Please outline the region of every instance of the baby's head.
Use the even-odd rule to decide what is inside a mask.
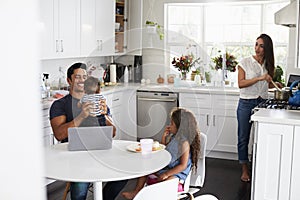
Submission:
[[[86,94],[96,94],[100,93],[100,81],[96,78],[92,76],[90,76],[85,80],[84,85],[84,89]]]

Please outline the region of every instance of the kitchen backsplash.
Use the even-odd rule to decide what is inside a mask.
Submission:
[[[100,57],[78,58],[56,59],[46,60],[42,60],[40,61],[41,67],[41,73],[45,73],[49,74],[49,78],[48,83],[50,83],[51,87],[58,87],[59,81],[60,78],[61,80],[63,85],[67,86],[66,77],[66,73],[69,66],[76,62],[82,62],[86,63],[89,67],[93,65],[96,66],[100,66],[100,64],[105,64],[110,63],[111,59],[110,55],[107,57]],[[133,65],[133,56],[114,56],[114,58],[115,62],[122,63],[126,65],[130,65],[129,64]]]

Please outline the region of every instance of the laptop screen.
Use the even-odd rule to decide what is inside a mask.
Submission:
[[[287,86],[287,87],[291,87],[289,86],[295,81],[299,81],[300,79],[300,75],[294,74],[290,74],[288,79]]]

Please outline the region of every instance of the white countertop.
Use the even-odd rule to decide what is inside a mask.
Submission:
[[[300,125],[300,113],[299,111],[287,110],[266,109],[265,109],[261,109],[251,116],[251,120],[254,121],[263,122],[280,124],[295,125]]]
[[[196,85],[192,82],[191,81],[187,81],[179,87],[174,87],[174,85],[172,84],[144,84],[144,85],[137,83],[127,83],[129,84],[119,83],[114,86],[105,86],[101,88],[101,93],[105,95],[108,94],[120,91],[129,90],[133,89],[136,90],[156,91],[159,92],[171,92],[192,93],[214,94],[240,95],[239,94],[239,88],[235,87],[221,86],[216,87],[212,86],[204,86]],[[54,98],[48,98],[41,101],[43,109],[48,109],[54,100],[57,100]]]

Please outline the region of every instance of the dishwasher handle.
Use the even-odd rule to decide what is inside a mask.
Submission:
[[[147,101],[151,101],[166,102],[175,102],[178,100],[176,99],[170,99],[156,98],[148,98],[138,97],[138,100]]]

